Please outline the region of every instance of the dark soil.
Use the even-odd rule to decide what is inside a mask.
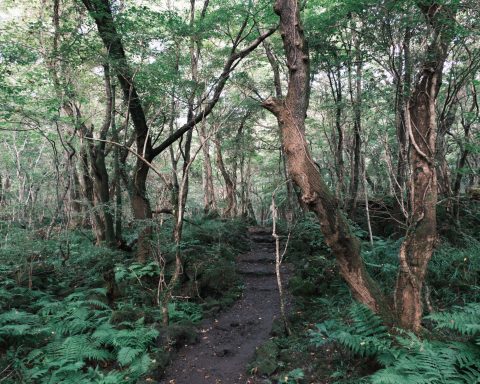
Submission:
[[[271,233],[268,229],[258,228],[249,228],[249,240],[251,244],[251,249],[249,253],[237,257],[237,272],[243,277],[244,287],[242,297],[231,307],[227,310],[218,314],[216,318],[204,320],[199,328],[200,340],[197,344],[184,346],[179,352],[166,371],[162,384],[230,384],[261,383],[248,374],[247,365],[252,361],[256,348],[269,339],[274,320],[279,317],[279,298],[276,281],[275,270],[275,248]],[[285,287],[289,268],[286,264],[282,269]]]

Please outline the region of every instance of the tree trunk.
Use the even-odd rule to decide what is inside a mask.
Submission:
[[[454,196],[451,187],[450,172],[446,157],[447,155],[446,136],[454,124],[459,101],[457,95],[455,95],[450,103],[443,112],[439,120],[439,126],[436,145],[436,167],[439,193],[442,198],[448,198]],[[451,202],[448,200],[447,207],[451,207]]]
[[[355,43],[354,41],[356,52],[355,59],[356,63],[355,74],[355,94],[352,98],[354,114],[354,135],[352,167],[349,214],[352,218],[356,209],[359,187],[359,183],[361,176],[360,172],[361,168],[361,112],[362,90],[362,57],[359,37],[355,35]],[[353,95],[353,90],[351,89],[352,97]]]
[[[106,145],[105,141],[107,137],[107,133],[110,127],[112,118],[113,100],[110,79],[109,66],[104,65],[105,91],[107,100],[105,110],[105,118],[99,134],[100,142],[96,143],[92,141],[87,142],[89,148],[91,161],[91,173],[93,177],[94,185],[94,192],[97,208],[101,213],[102,227],[104,231],[103,238],[108,246],[113,247],[116,243],[115,239],[114,220],[110,204],[109,177],[105,160]],[[91,140],[92,136],[90,131],[88,138]]]
[[[335,68],[335,72],[329,72],[328,75],[332,95],[335,101],[335,125],[337,137],[336,136],[337,141],[335,151],[335,170],[337,178],[337,183],[335,195],[338,202],[342,201],[344,189],[344,159],[343,155],[344,147],[344,134],[342,122],[343,102],[343,94],[341,78],[341,67],[338,62]]]
[[[112,190],[111,199],[114,200],[115,208],[114,212],[115,222],[115,239],[118,245],[123,244],[122,226],[123,210],[121,183],[121,147],[115,145],[114,149],[113,162],[113,171]],[[116,122],[116,88],[114,84],[111,85],[112,90],[111,92],[112,100],[111,121],[112,137],[113,141],[119,143],[120,140]]]
[[[436,114],[436,102],[441,83],[443,66],[447,55],[447,49],[451,38],[448,23],[452,23],[452,10],[433,1],[418,4],[425,17],[427,22],[433,29],[434,34],[432,42],[425,55],[426,59],[423,65],[413,92],[407,104],[406,113],[406,126],[408,135],[410,139],[410,156],[409,160],[411,171],[409,196],[410,198],[409,227],[399,252],[400,263],[395,292],[395,300],[398,319],[402,327],[417,332],[421,329],[421,321],[423,312],[422,303],[422,288],[428,264],[433,252],[437,240],[436,221],[437,187],[437,179],[435,161],[437,133]]]
[[[275,91],[276,98],[280,99],[284,97],[283,96],[280,73],[279,65],[273,54],[270,44],[268,42],[264,42],[264,46],[267,57],[268,60],[272,69]],[[287,206],[288,214],[293,220],[294,208],[294,197],[295,193],[292,181],[289,176],[286,164],[286,160],[285,155],[283,152],[283,146],[281,152],[283,171],[286,182],[287,194]]]
[[[225,183],[227,206],[223,213],[223,217],[232,217],[234,214],[236,203],[235,191],[235,187],[231,177],[226,168],[224,163],[220,144],[218,136],[214,141],[216,149],[216,155],[217,165],[221,173]]]
[[[463,175],[463,171],[467,164],[467,160],[470,154],[469,146],[468,145],[470,141],[470,132],[472,120],[468,121],[462,117],[462,124],[464,132],[463,142],[460,146],[460,152],[459,157],[457,163],[455,180],[452,189],[452,193],[455,199],[453,210],[454,217],[458,220],[460,211],[460,194]],[[475,118],[478,118],[479,113],[476,90],[474,86],[472,86],[473,90],[473,99],[472,106],[469,113],[474,114]]]
[[[403,57],[400,58],[401,63],[398,69],[395,71],[396,75],[395,120],[398,144],[398,156],[396,174],[396,181],[394,184],[394,190],[397,195],[397,202],[403,206],[403,196],[405,189],[405,182],[407,174],[408,152],[408,134],[406,128],[406,120],[405,111],[412,80],[411,75],[410,45],[411,35],[410,27],[406,27],[403,42]],[[401,205],[400,209],[404,209]]]
[[[251,184],[251,173],[252,175],[251,166],[251,160],[249,157],[246,168],[244,172],[244,188],[245,197],[244,195],[245,203],[245,215],[248,219],[254,223],[257,222],[251,196],[252,185]]]
[[[81,137],[80,160],[80,183],[82,187],[83,196],[89,212],[90,220],[85,215],[83,226],[91,226],[96,238],[96,244],[101,244],[105,239],[105,231],[101,215],[95,206],[94,191],[94,185],[92,177],[90,173],[90,164],[91,160],[88,152],[88,146],[89,144],[85,138]]]
[[[78,173],[74,165],[72,168],[72,186],[70,190],[70,201],[71,217],[70,228],[77,228],[82,226],[82,218],[85,213],[81,202],[82,198],[80,181],[79,178]],[[0,204],[2,199],[0,195]]]
[[[209,140],[207,137],[205,119],[200,126],[200,139],[202,147],[203,157],[203,181],[204,203],[204,213],[208,214],[211,212],[216,210],[216,204],[214,187],[213,180],[213,173],[211,160],[210,153],[210,149]]]
[[[367,273],[360,254],[360,242],[351,232],[347,222],[339,210],[334,197],[327,187],[311,157],[305,137],[305,119],[309,101],[309,55],[300,20],[299,5],[296,0],[276,0],[274,10],[280,17],[280,31],[283,41],[289,73],[288,91],[285,99],[269,98],[263,103],[263,107],[273,113],[276,117],[281,130],[282,142],[287,159],[287,164],[289,175],[301,190],[301,200],[317,215],[326,242],[330,247],[337,260],[340,271],[350,287],[355,298],[377,312],[387,315],[388,309],[387,302],[382,293]]]

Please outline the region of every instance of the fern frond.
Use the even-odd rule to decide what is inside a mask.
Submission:
[[[122,366],[129,365],[142,351],[141,349],[137,349],[129,347],[122,347],[119,351],[117,356],[117,360]]]
[[[324,344],[328,339],[337,341],[355,353],[364,356],[374,356],[382,353],[384,360],[393,359],[392,352],[392,340],[387,329],[383,324],[381,319],[376,315],[366,306],[359,304],[354,304],[350,310],[350,315],[353,321],[351,325],[347,326],[340,326],[334,322],[329,321],[321,324],[317,324],[317,330],[309,332],[313,342],[317,345]]]
[[[387,328],[383,324],[383,320],[379,316],[372,312],[369,308],[362,304],[356,304],[351,306],[349,313],[351,318],[353,319],[353,324],[350,329],[352,333],[353,333],[367,337],[369,336],[384,337],[388,336]]]
[[[15,310],[17,309],[13,309],[0,315],[0,324],[9,324],[13,323],[22,324],[35,324],[38,320],[38,316],[28,312],[21,311]]]
[[[111,354],[107,350],[99,348],[90,338],[85,335],[74,335],[66,338],[61,344],[55,354],[60,358],[67,361],[80,361],[87,359],[97,361],[104,361],[111,358]]]
[[[476,378],[480,376],[480,366],[477,365],[480,360],[480,356],[477,351],[471,349],[463,343],[452,343],[421,341],[414,335],[408,334],[404,337],[397,337],[399,343],[409,352],[404,354],[391,366],[376,372],[371,378],[373,384],[389,384],[395,382],[401,383],[424,384],[469,384],[476,383]]]
[[[450,312],[436,313],[432,314],[427,317],[437,323],[437,328],[443,328],[453,330],[461,334],[469,336],[480,334],[480,303],[471,303],[463,307],[455,307],[455,310]]]
[[[132,362],[129,368],[129,372],[131,372],[135,374],[136,375],[141,375],[149,371],[152,362],[148,354],[147,353],[143,353],[143,354]]]
[[[158,331],[152,328],[141,327],[133,330],[120,330],[117,334],[113,340],[113,344],[117,347],[129,347],[141,349],[144,349],[158,337]]]
[[[92,339],[96,340],[99,344],[109,345],[113,345],[113,342],[116,335],[117,330],[114,329],[111,324],[107,323],[104,323],[95,330],[92,335]]]

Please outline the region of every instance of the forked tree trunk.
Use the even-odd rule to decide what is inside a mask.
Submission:
[[[406,113],[406,126],[408,135],[410,139],[410,156],[409,160],[411,175],[409,183],[410,187],[410,200],[409,227],[399,253],[400,264],[395,293],[395,302],[400,325],[404,328],[411,329],[416,332],[420,330],[423,311],[422,304],[422,288],[428,263],[431,258],[437,239],[436,223],[437,179],[435,163],[437,134],[436,111],[436,102],[441,83],[443,66],[447,55],[447,50],[451,37],[451,29],[453,25],[454,12],[449,8],[434,1],[422,2],[417,3],[424,15],[429,26],[432,30],[432,42],[425,55],[426,59],[423,65],[413,92],[407,104]]]
[[[283,41],[289,73],[288,91],[285,99],[269,98],[263,103],[263,107],[270,111],[276,116],[281,132],[282,142],[287,159],[288,174],[301,190],[301,199],[318,217],[325,240],[330,247],[337,260],[340,271],[350,287],[355,298],[375,311],[386,315],[388,311],[388,305],[384,296],[367,272],[360,255],[360,242],[351,232],[347,222],[339,210],[335,199],[322,178],[311,157],[305,137],[305,119],[309,101],[309,54],[300,20],[299,10],[300,6],[296,0],[276,0],[274,10],[280,17],[280,31]]]

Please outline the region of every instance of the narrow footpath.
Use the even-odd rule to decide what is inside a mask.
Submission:
[[[182,348],[167,370],[162,384],[253,384],[258,382],[247,374],[247,364],[252,361],[256,348],[266,341],[269,337],[273,322],[279,315],[279,300],[275,272],[275,246],[270,230],[263,228],[254,227],[249,229],[249,237],[251,244],[251,251],[237,257],[237,271],[243,278],[245,287],[241,298],[230,308],[220,313],[213,319],[206,319],[199,328],[200,336],[200,341],[196,344]],[[288,270],[287,264],[282,270],[284,285],[286,285]]]

